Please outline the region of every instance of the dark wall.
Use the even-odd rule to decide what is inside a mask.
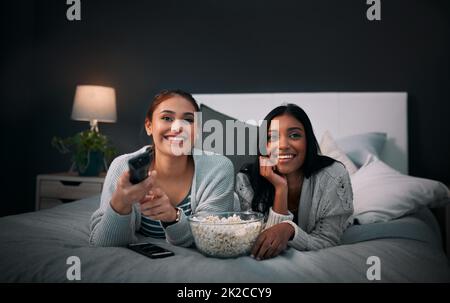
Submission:
[[[34,155],[39,151],[38,146],[34,146],[34,137],[39,131],[35,121],[36,98],[34,91],[33,58],[34,10],[33,1],[2,1],[0,10],[2,27],[1,32],[2,47],[0,49],[1,56],[0,125],[0,135],[1,145],[0,154],[2,165],[0,177],[1,182],[0,215],[12,214],[31,210],[34,200],[34,187],[37,159],[33,159]]]
[[[61,155],[49,145],[53,135],[69,136],[88,127],[88,123],[69,120],[76,84],[110,85],[116,88],[118,101],[118,122],[114,124],[100,124],[101,131],[111,137],[120,153],[132,151],[144,143],[141,131],[145,111],[152,96],[162,88],[182,88],[194,93],[351,91],[407,91],[409,95],[409,149],[411,174],[450,183],[450,125],[448,121],[450,110],[450,84],[449,1],[414,0],[392,1],[382,0],[382,21],[370,23],[366,18],[366,0],[328,1],[236,1],[98,0],[82,1],[82,21],[66,21],[66,0],[22,1],[2,2],[2,89],[1,110],[2,157],[3,161],[1,215],[33,210],[36,174],[68,170],[70,164],[69,157]]]

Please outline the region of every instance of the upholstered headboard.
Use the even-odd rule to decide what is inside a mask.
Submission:
[[[341,93],[328,92],[326,93],[269,93],[247,94],[199,94],[193,95],[198,102],[229,116],[244,122],[255,124],[262,120],[270,110],[284,103],[293,103],[302,107],[311,119],[316,136],[319,141],[325,131],[329,130],[334,138],[338,139],[346,136],[369,132],[382,132],[387,134],[387,141],[381,156],[382,160],[402,173],[408,174],[408,147],[407,124],[407,92],[373,92],[355,93],[347,92]]]

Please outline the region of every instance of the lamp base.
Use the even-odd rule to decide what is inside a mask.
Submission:
[[[98,134],[99,130],[98,125],[98,120],[96,119],[92,119],[94,120],[90,120],[91,131],[97,132]]]

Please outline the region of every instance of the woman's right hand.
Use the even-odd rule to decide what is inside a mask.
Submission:
[[[260,171],[260,175],[267,179],[275,188],[277,190],[287,189],[287,180],[285,176],[278,174],[273,170],[277,169],[273,159],[272,158],[260,156],[259,159]]]
[[[156,171],[149,171],[148,176],[145,180],[137,184],[132,184],[129,179],[130,179],[130,175],[129,171],[125,171],[120,177],[117,183],[116,189],[112,196],[111,202],[111,207],[118,213],[122,215],[126,215],[130,213],[132,209],[132,205],[139,202],[152,188],[154,184],[154,179],[156,175]]]

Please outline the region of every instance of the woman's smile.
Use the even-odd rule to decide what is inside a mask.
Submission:
[[[189,138],[187,136],[180,134],[175,135],[169,134],[171,135],[167,135],[163,136],[164,140],[168,141],[170,145],[171,144],[178,145],[182,145],[184,141],[185,141]]]
[[[286,164],[293,160],[296,156],[296,154],[290,153],[286,154],[279,154],[278,157],[278,163],[282,164]]]

